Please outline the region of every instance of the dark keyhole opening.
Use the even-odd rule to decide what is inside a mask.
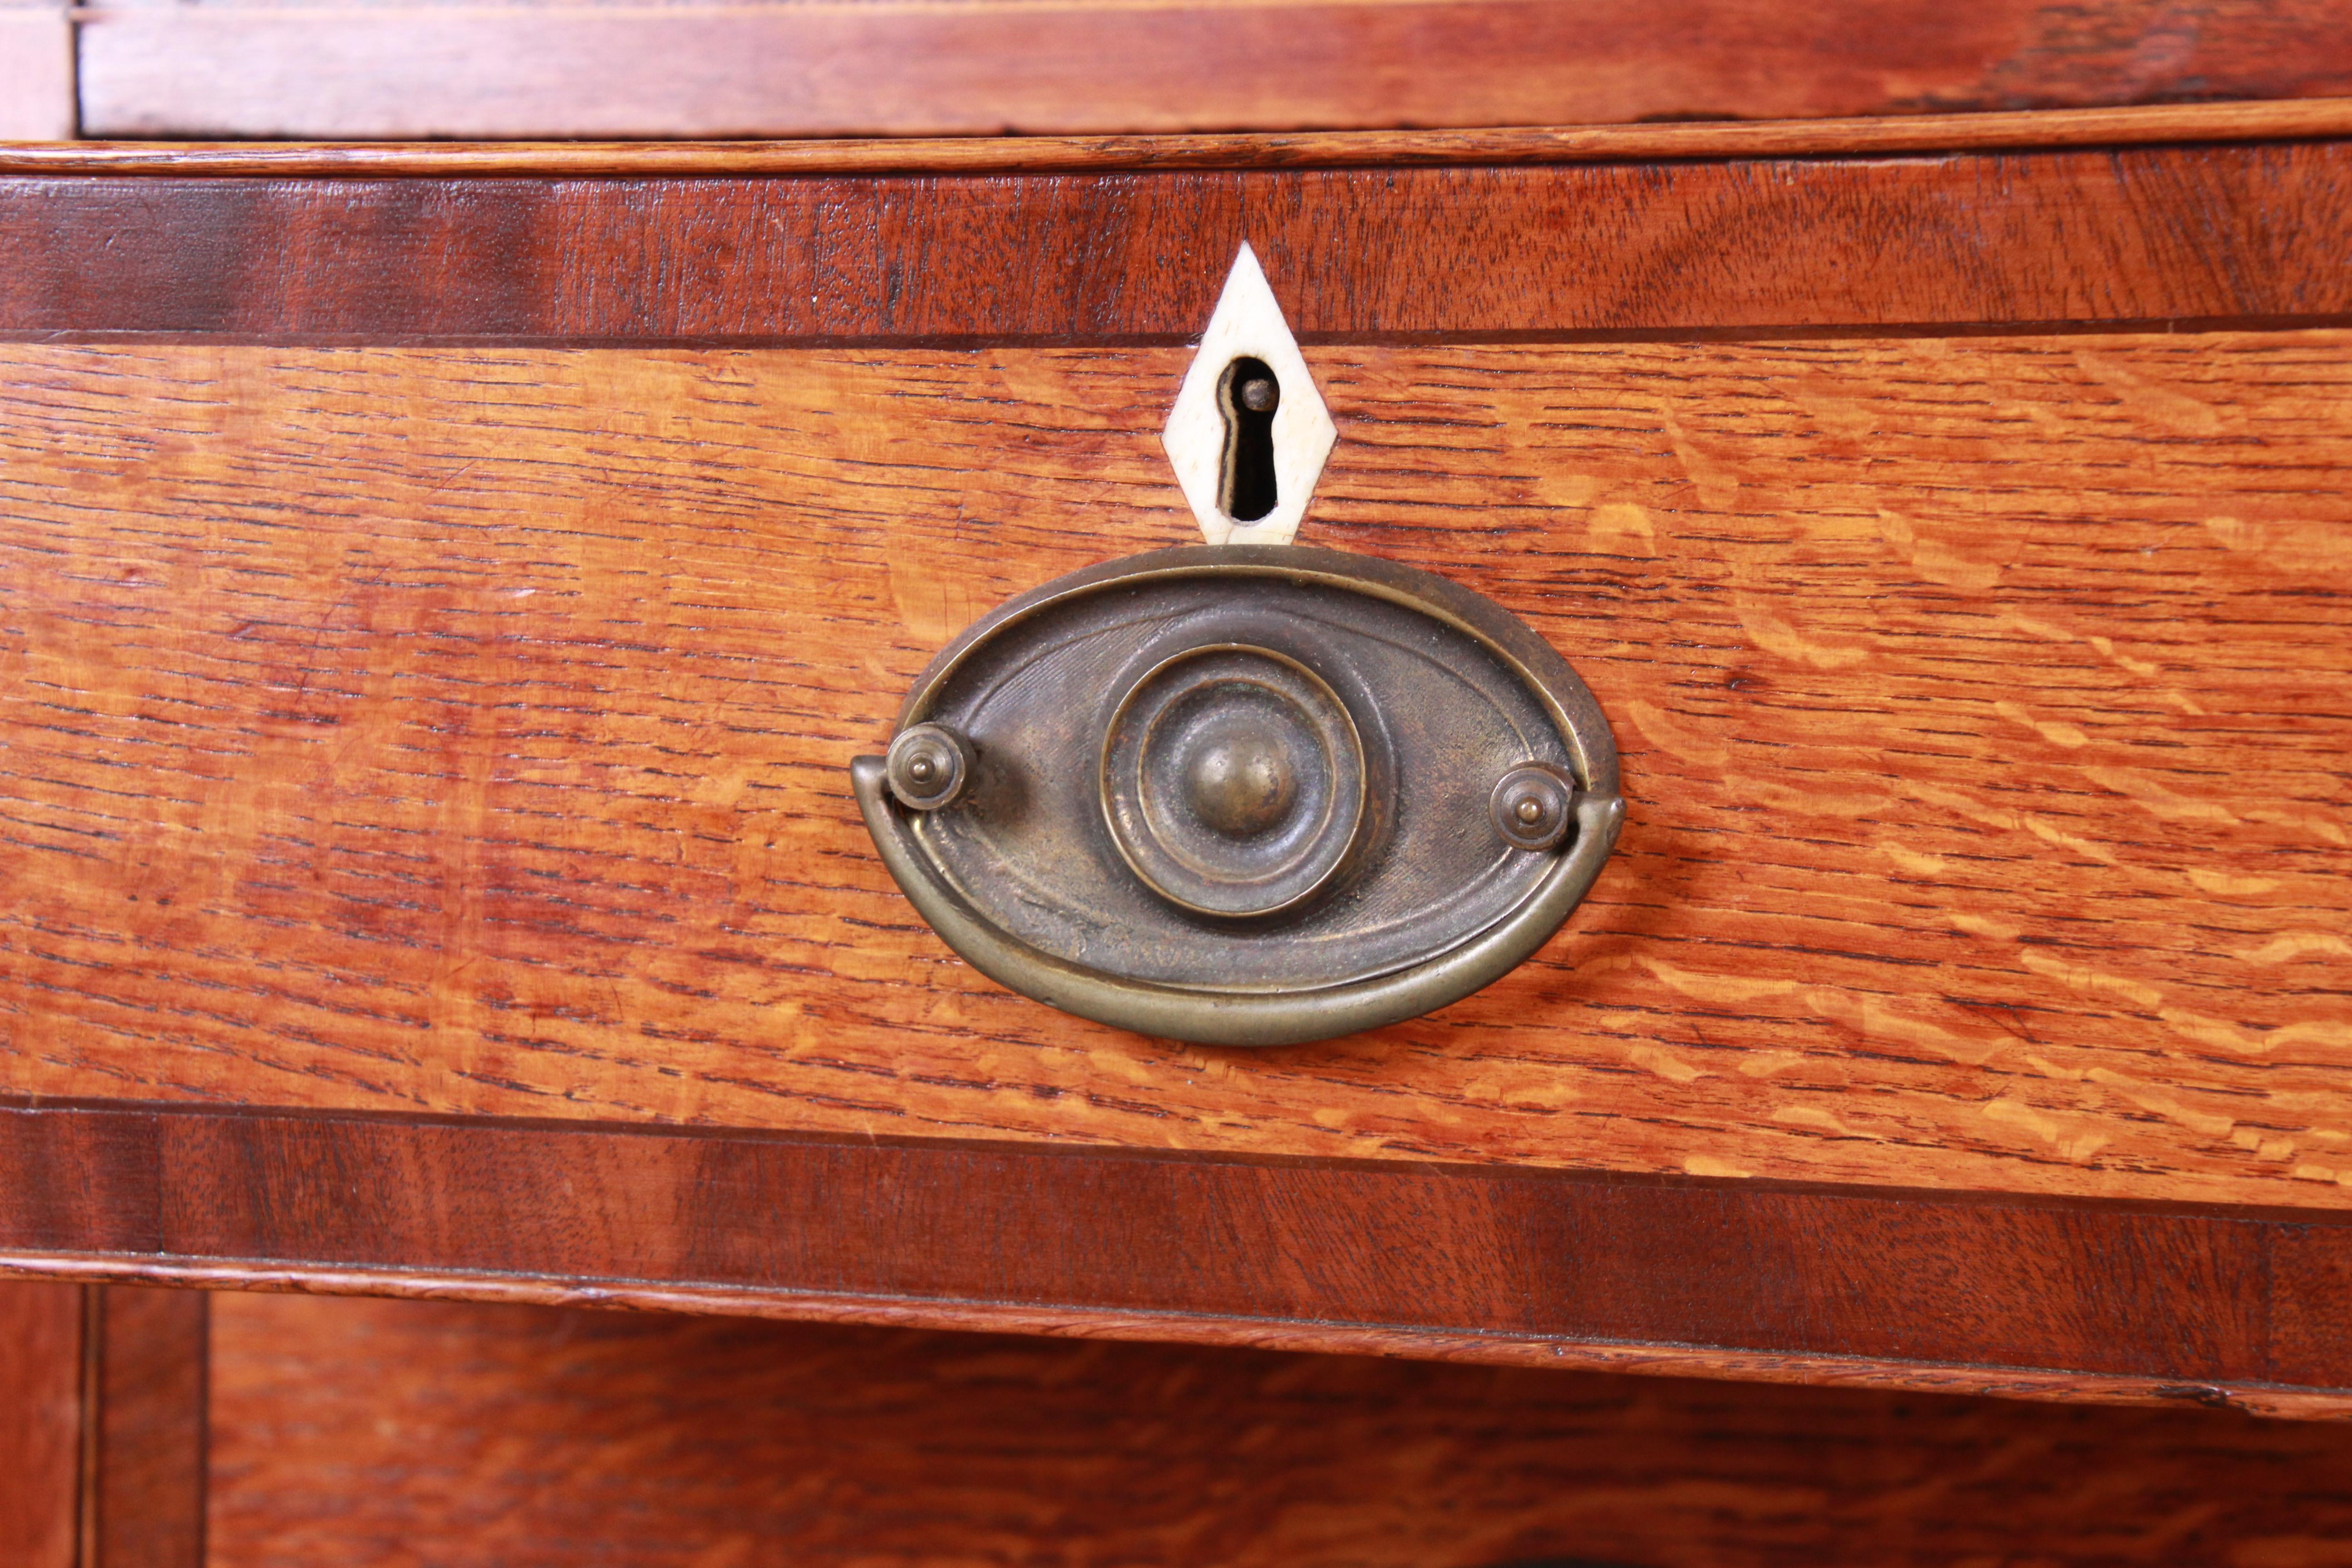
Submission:
[[[1237,522],[1253,522],[1273,512],[1278,502],[1273,441],[1273,420],[1280,400],[1279,384],[1271,369],[1261,360],[1247,356],[1232,362],[1221,378],[1218,396],[1226,428],[1221,500],[1223,511]]]

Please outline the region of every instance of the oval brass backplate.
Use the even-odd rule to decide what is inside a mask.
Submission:
[[[1523,961],[1556,931],[1597,877],[1623,818],[1615,747],[1594,697],[1555,650],[1501,606],[1440,577],[1376,559],[1293,546],[1222,546],[1160,551],[1076,573],[1009,602],[961,635],[929,666],[902,707],[890,756],[856,758],[852,779],[868,828],[896,881],[950,948],[1006,986],[1078,1016],[1156,1036],[1218,1045],[1270,1046],[1328,1038],[1408,1018],[1465,996]]]

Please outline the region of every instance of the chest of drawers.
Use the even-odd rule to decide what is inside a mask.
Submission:
[[[761,147],[10,153],[0,208],[0,1246],[10,1271],[52,1279],[611,1303],[784,1317],[2337,1414],[2352,1407],[2352,952],[2344,763],[2352,396],[2352,121],[2297,104],[1914,125]],[[1055,1013],[974,974],[927,929],[875,857],[848,784],[932,652],[1001,600],[1069,571],[1194,536],[1159,434],[1238,245],[1263,262],[1339,433],[1298,542],[1434,570],[1505,605],[1577,665],[1613,723],[1629,811],[1616,856],[1562,933],[1504,980],[1425,1018],[1324,1044],[1249,1053],[1153,1041]]]

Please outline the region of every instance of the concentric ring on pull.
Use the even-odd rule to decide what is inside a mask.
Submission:
[[[1101,766],[1101,802],[1113,841],[1135,874],[1160,898],[1194,913],[1234,919],[1260,917],[1296,907],[1323,890],[1347,867],[1362,834],[1366,816],[1367,772],[1361,739],[1349,710],[1328,683],[1302,663],[1266,648],[1246,644],[1215,644],[1184,650],[1148,670],[1119,700],[1105,733]]]

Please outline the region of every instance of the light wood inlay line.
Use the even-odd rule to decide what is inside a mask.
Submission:
[[[1389,131],[1150,135],[835,139],[762,142],[79,142],[0,145],[0,174],[168,174],[183,176],[659,176],[922,173],[961,174],[1169,168],[1226,169],[1549,163],[1658,160],[1814,157],[2312,139],[2352,135],[2352,98],[1814,120],[1511,128],[1473,131]]]

